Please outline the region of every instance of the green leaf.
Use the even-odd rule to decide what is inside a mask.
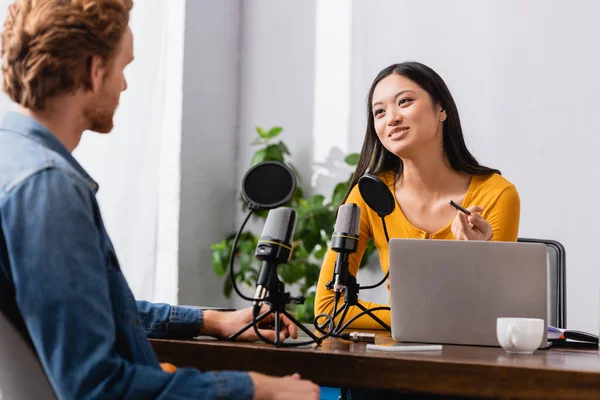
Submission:
[[[294,316],[302,323],[311,323],[314,319],[314,302],[315,296],[314,291],[313,293],[309,293],[305,295],[306,298],[304,304],[296,304],[293,309]]]
[[[325,199],[326,198],[322,195],[312,195],[307,199],[307,203],[311,206],[322,206]]]
[[[266,132],[262,127],[258,127],[257,125],[256,130],[258,134],[258,135],[264,139],[268,139],[268,132]]]
[[[358,164],[359,156],[361,156],[357,153],[353,153],[349,155],[343,160],[349,165],[351,166],[355,166]]]
[[[255,165],[264,161],[267,159],[267,149],[269,148],[265,148],[258,150],[254,155],[251,161],[251,165]]]
[[[345,182],[340,182],[335,186],[332,197],[331,202],[332,206],[337,208],[342,202],[348,190],[348,184]]]
[[[256,273],[258,269],[254,262],[258,262],[257,261],[254,256],[254,250],[250,253],[246,251],[244,252],[240,252],[239,263],[239,271],[245,275],[252,272]]]
[[[213,270],[217,276],[222,276],[226,274],[228,270],[231,250],[232,240],[231,238],[228,238],[212,245],[211,244],[212,260],[212,264]]]
[[[307,286],[304,291],[306,291],[317,282],[319,277],[320,273],[321,266],[313,263],[309,263],[306,267],[305,273],[306,283],[307,281]]]
[[[289,206],[296,208],[298,207],[303,199],[304,195],[302,188],[299,186],[297,186],[296,190],[291,200],[290,201]]]
[[[293,284],[297,282],[304,277],[305,267],[305,263],[299,262],[293,264],[289,263],[288,264],[279,266],[278,271],[282,281],[287,284]]]
[[[322,260],[324,257],[327,251],[327,247],[326,246],[322,246],[321,248],[315,251],[314,255],[315,259],[320,260]]]
[[[224,281],[223,287],[223,291],[224,295],[229,299],[233,290],[233,285],[232,287],[231,278],[230,280],[228,276]]]
[[[284,142],[281,141],[276,144],[280,147],[280,148],[283,154],[285,154],[290,155],[290,152],[288,148],[284,143]]]
[[[283,130],[283,128],[281,127],[273,127],[266,133],[266,137],[267,139],[271,139],[279,135]]]
[[[280,146],[276,144],[272,144],[274,145],[270,145],[265,149],[266,153],[264,160],[265,161],[277,161],[283,163],[284,159],[283,152]]]
[[[303,261],[301,260],[305,260],[309,258],[310,254],[306,249],[302,242],[300,241],[295,245],[292,256],[292,261],[289,263],[295,262],[298,260]]]
[[[260,219],[264,220],[266,219],[268,214],[268,210],[260,210],[262,211],[258,211],[254,212],[253,217],[257,218],[255,219]]]
[[[368,262],[371,255],[377,250],[372,240],[370,240],[364,253],[360,263],[359,268],[361,268],[365,266]]]
[[[242,238],[238,243],[238,251],[242,253],[254,253],[256,247],[258,242],[254,240],[253,236],[252,238]]]

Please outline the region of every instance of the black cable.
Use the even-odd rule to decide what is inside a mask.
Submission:
[[[382,223],[384,231],[384,234],[386,239],[386,243],[390,244],[389,243],[389,237],[385,221],[384,216],[381,216]]]
[[[321,337],[316,340],[314,339],[309,341],[289,343],[281,342],[278,345],[281,347],[296,347],[308,345],[315,343],[320,344],[325,339],[331,336],[333,332],[328,332]],[[276,345],[276,343],[265,337],[259,332],[257,321],[253,314],[253,327],[256,334],[262,341],[268,344]],[[332,321],[329,323],[334,324],[333,319],[331,316],[324,314]],[[274,332],[277,334],[280,332]]]
[[[382,280],[375,284],[374,285],[360,286],[360,289],[365,290],[373,289],[380,286],[385,282],[386,282],[389,276],[389,264],[388,266],[388,270],[384,277],[383,276]],[[381,218],[385,236],[387,244],[388,243],[389,245],[389,238],[387,229],[383,215]]]
[[[358,314],[352,318],[341,327],[340,326],[339,332],[343,331],[353,322],[364,315],[368,315],[369,312],[387,310],[391,310],[391,308],[389,307],[373,307],[375,308],[368,309],[364,311],[362,311]]]
[[[326,334],[328,332],[324,328],[327,323],[324,323],[320,325],[318,322],[319,318],[324,317],[328,318],[330,320],[329,323],[330,325],[329,332],[331,332],[335,331],[335,319],[334,319],[337,311],[338,301],[334,299],[334,307],[332,315],[331,315],[324,313],[317,315],[314,319],[313,324],[316,330],[322,334]]]
[[[329,336],[333,337],[347,339],[348,334],[340,333],[339,332],[342,332],[353,322],[364,315],[368,315],[368,313],[374,311],[391,310],[391,308],[386,306],[382,306],[380,307],[376,307],[362,311],[347,322],[338,329],[331,329],[331,327],[329,332],[337,331],[338,333],[334,333]],[[320,314],[315,317],[314,324],[316,330],[323,334],[328,333],[323,329],[326,323],[319,325],[318,323],[318,319],[324,317],[334,320],[334,318],[327,314]],[[343,321],[346,316],[349,307],[347,307],[341,317],[340,316],[340,321]]]
[[[230,276],[231,283],[233,288],[238,295],[245,300],[250,301],[259,301],[263,299],[256,299],[248,297],[241,293],[237,285],[235,277],[234,268],[234,263],[237,246],[240,237],[243,230],[249,219],[255,210],[251,207],[250,210],[243,222],[235,237],[232,247],[230,257],[230,262],[229,266]]]

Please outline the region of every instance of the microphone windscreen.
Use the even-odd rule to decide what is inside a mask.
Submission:
[[[292,170],[284,164],[277,162],[262,162],[252,167],[245,175],[242,182],[242,193],[245,200],[262,209],[274,209],[287,203],[292,197],[296,189],[296,178]]]
[[[270,238],[270,240],[281,242],[285,244],[290,245],[292,241],[295,229],[296,221],[296,213],[293,208],[285,207],[281,207],[269,211],[262,233],[261,238]]]
[[[361,210],[357,205],[353,203],[348,204],[344,204],[339,207],[335,224],[334,232],[339,233],[346,233],[353,236],[359,236],[360,214]]]
[[[365,174],[359,179],[358,183],[359,191],[368,207],[381,216],[386,216],[394,212],[396,200],[390,189],[381,179],[374,175],[370,174]]]

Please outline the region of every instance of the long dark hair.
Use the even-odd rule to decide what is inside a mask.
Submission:
[[[405,77],[413,81],[426,91],[434,104],[439,104],[446,112],[447,116],[444,122],[443,137],[443,149],[451,168],[456,171],[463,172],[470,175],[487,175],[495,173],[500,174],[500,171],[480,165],[467,148],[464,139],[458,111],[453,98],[443,79],[431,68],[418,62],[405,62],[403,63],[390,65],[379,73],[370,87],[367,104],[367,116],[368,120],[365,137],[355,172],[342,204],[345,202],[350,192],[367,170],[372,174],[387,171],[394,171],[397,181],[403,172],[403,163],[401,159],[387,150],[380,141],[375,130],[374,119],[371,106],[374,89],[381,80],[392,74],[397,74]]]

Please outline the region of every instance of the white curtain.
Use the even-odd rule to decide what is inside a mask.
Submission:
[[[109,136],[86,132],[74,155],[100,185],[98,197],[106,226],[117,252],[122,268],[136,298],[177,303],[177,242],[179,199],[179,173],[177,160],[179,151],[181,115],[181,80],[183,57],[183,25],[185,5],[184,0],[147,0],[135,2],[131,17],[131,26],[134,36],[134,61],[126,69],[128,88],[121,96],[121,102],[115,117],[115,128]],[[157,258],[163,261],[157,268]]]

